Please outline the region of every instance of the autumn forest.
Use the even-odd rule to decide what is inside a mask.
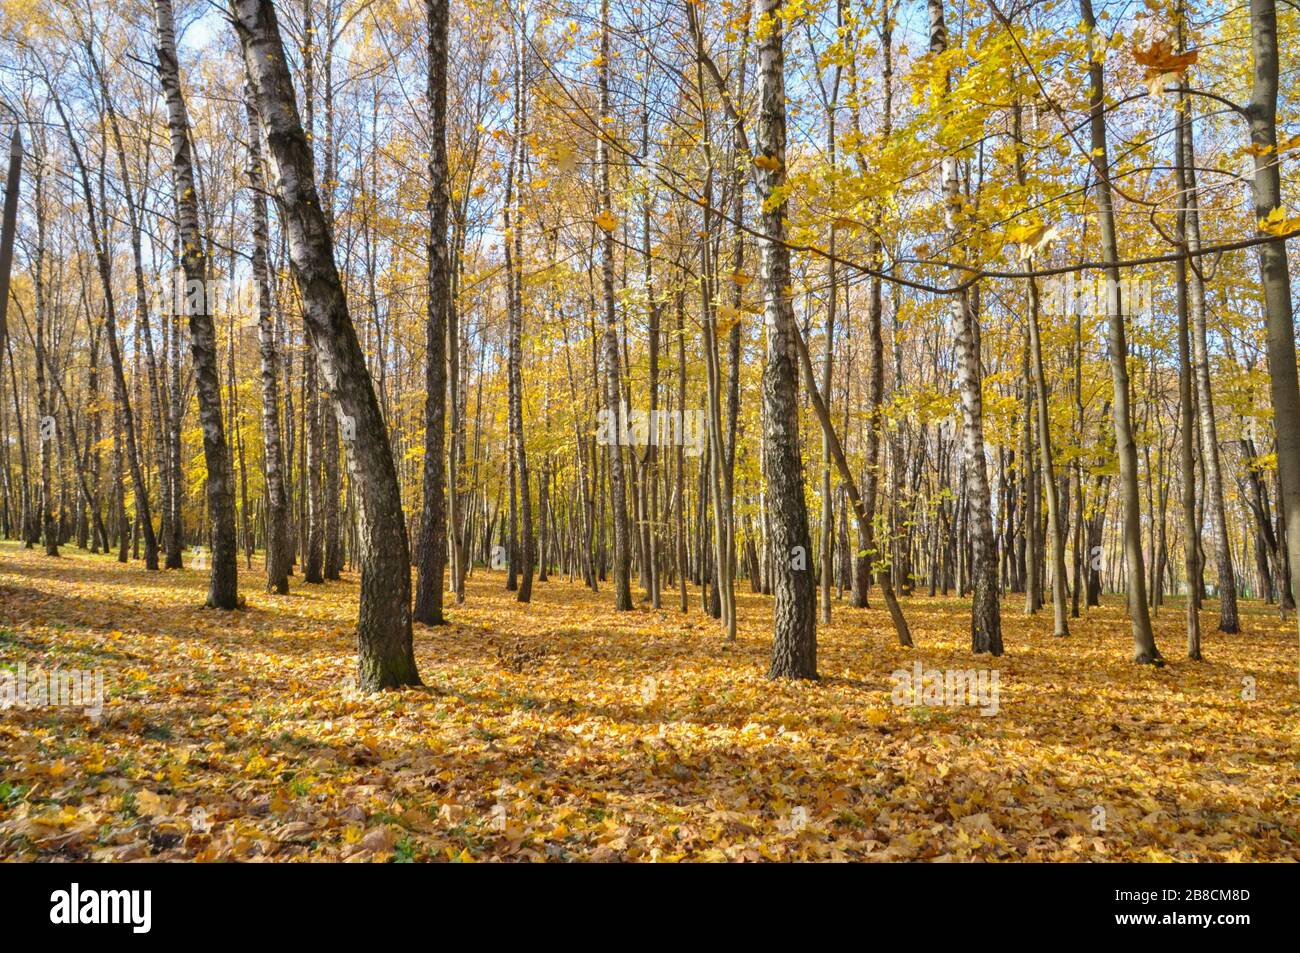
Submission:
[[[1300,396],[1291,269],[1300,223],[1300,7],[1275,0],[5,0],[0,8],[0,135],[7,180],[0,250],[0,859],[24,861],[1251,861],[1300,860],[1300,627]]]

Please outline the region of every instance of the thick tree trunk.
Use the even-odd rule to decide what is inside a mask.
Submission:
[[[1267,349],[1277,445],[1277,463],[1279,490],[1279,516],[1284,524],[1292,594],[1300,599],[1300,379],[1297,374],[1294,319],[1286,245],[1280,242],[1268,242],[1257,246],[1267,325]],[[1279,69],[1275,0],[1250,0],[1254,71],[1252,97],[1248,108],[1251,142],[1256,147],[1253,195],[1257,221],[1282,205],[1276,117]]]
[[[762,377],[764,450],[773,559],[774,629],[769,677],[816,678],[816,628],[814,583],[810,565],[811,544],[805,498],[798,423],[798,334],[791,296],[790,250],[785,243],[786,111],[782,20],[778,15],[780,0],[759,0],[759,14],[771,20],[771,27],[759,43],[759,109],[754,158],[763,162],[754,174],[758,203],[761,207],[759,244],[767,337],[767,355]]]
[[[397,477],[384,421],[349,313],[333,255],[333,245],[316,191],[311,152],[298,114],[293,87],[274,9],[270,0],[233,0],[233,19],[270,147],[270,161],[289,243],[290,260],[303,303],[304,318],[316,359],[334,397],[359,504],[359,553],[361,590],[358,625],[358,685],[365,691],[420,684],[412,646],[410,554]]]

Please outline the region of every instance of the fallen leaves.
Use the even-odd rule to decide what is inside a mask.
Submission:
[[[100,723],[63,708],[11,709],[0,715],[0,856],[14,859],[127,860],[331,860],[347,862],[605,860],[1273,860],[1298,858],[1296,733],[1300,710],[1292,680],[1293,630],[1259,605],[1243,603],[1243,635],[1215,636],[1207,608],[1204,663],[1176,660],[1183,615],[1171,605],[1155,618],[1170,665],[1159,672],[1129,663],[1128,625],[1116,600],[1073,622],[1071,639],[1052,638],[1050,616],[1004,612],[1007,656],[974,661],[966,646],[967,602],[916,596],[903,600],[919,647],[911,653],[896,646],[884,611],[836,605],[833,625],[819,628],[819,683],[768,682],[770,600],[740,592],[738,641],[725,649],[713,620],[668,609],[610,613],[609,598],[558,578],[535,587],[533,604],[518,605],[498,574],[476,570],[449,626],[416,629],[416,654],[427,689],[365,696],[351,687],[356,580],[302,587],[286,598],[262,595],[247,575],[248,609],[228,615],[200,609],[205,575],[191,570],[154,574],[72,550],[56,561],[0,543],[0,660],[105,670],[108,696]],[[920,659],[927,669],[997,668],[1002,692],[998,715],[982,718],[975,708],[893,705],[891,673]],[[1253,677],[1256,701],[1243,700],[1242,679]]]

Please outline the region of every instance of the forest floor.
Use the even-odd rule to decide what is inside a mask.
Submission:
[[[100,716],[73,707],[11,707],[0,714],[0,859],[95,860],[830,860],[1300,860],[1300,717],[1294,625],[1260,604],[1243,606],[1244,634],[1219,635],[1214,603],[1206,607],[1203,663],[1184,659],[1182,605],[1168,605],[1157,614],[1158,642],[1171,663],[1162,669],[1133,665],[1128,622],[1115,598],[1074,621],[1068,640],[1051,636],[1051,610],[1026,618],[1021,595],[1003,602],[1004,657],[975,659],[968,651],[968,606],[959,599],[904,599],[918,648],[898,648],[883,610],[835,606],[833,626],[819,628],[819,682],[767,681],[771,602],[741,587],[738,641],[727,646],[691,591],[689,615],[670,608],[615,614],[608,586],[599,595],[561,579],[535,585],[532,605],[519,605],[499,574],[476,570],[449,626],[415,629],[415,649],[426,688],[364,696],[352,687],[357,579],[295,588],[287,598],[262,594],[260,567],[241,575],[248,608],[227,614],[200,608],[207,574],[190,569],[153,574],[69,547],[58,560],[0,542],[0,665],[9,670],[100,670],[107,698]],[[997,670],[996,705],[895,704],[896,669],[913,672],[917,660],[928,670]]]

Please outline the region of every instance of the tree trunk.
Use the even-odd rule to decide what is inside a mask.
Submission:
[[[291,552],[289,506],[285,488],[284,457],[281,441],[279,395],[279,356],[273,318],[267,251],[268,241],[268,218],[262,148],[263,132],[252,90],[246,82],[244,91],[249,132],[249,176],[253,243],[252,266],[257,298],[259,345],[261,364],[262,424],[267,509],[266,516],[266,591],[281,594],[289,593],[288,578],[291,566]]]
[[[181,87],[171,0],[155,0],[158,72],[167,104],[173,163],[173,182],[186,283],[185,307],[188,317],[207,472],[206,485],[211,544],[211,562],[207,606],[229,610],[239,607],[237,583],[237,550],[230,457],[224,434],[214,322],[208,311],[208,294],[192,295],[196,287],[206,293],[207,260],[199,225],[198,206],[189,136],[190,128]]]
[[[971,626],[972,652],[1001,655],[1003,650],[998,599],[998,572],[996,543],[993,532],[991,499],[985,459],[980,334],[978,319],[965,292],[954,293],[951,307],[956,339],[958,384],[963,412],[962,444],[968,488],[972,558],[971,574],[973,595]],[[956,254],[961,254],[958,215],[962,200],[956,155],[945,155],[941,168],[946,232]],[[930,20],[930,53],[937,56],[947,51],[949,45],[942,0],[928,0]],[[964,270],[953,268],[952,277],[959,282],[967,276]],[[947,99],[950,79],[945,74],[943,88]]]
[[[449,295],[447,216],[449,194],[446,134],[448,0],[426,0],[428,67],[426,96],[429,126],[429,210],[425,380],[425,453],[420,558],[415,605],[415,620],[431,625],[443,624],[443,579],[447,560],[446,471],[445,453],[447,322]]]
[[[605,404],[613,437],[608,448],[609,483],[614,529],[614,586],[617,612],[631,610],[633,606],[630,591],[630,531],[627,513],[624,468],[620,443],[624,423],[620,410],[620,363],[614,293],[614,241],[612,228],[600,228],[602,246],[602,283],[604,319]],[[597,161],[600,177],[600,207],[604,216],[612,217],[609,148],[604,120],[611,116],[609,85],[610,64],[609,23],[609,0],[601,0],[601,23],[599,83],[601,126],[597,136]]]
[[[1297,374],[1294,319],[1286,244],[1274,241],[1257,246],[1267,325],[1267,347],[1273,415],[1277,441],[1277,464],[1279,488],[1279,515],[1285,527],[1286,550],[1289,562],[1292,595],[1300,599],[1300,379]],[[1278,50],[1275,0],[1250,0],[1254,71],[1252,95],[1248,109],[1251,141],[1256,148],[1253,193],[1256,217],[1260,221],[1282,204],[1280,166],[1277,150],[1276,112],[1278,91]]]
[[[1090,149],[1097,180],[1096,187],[1101,240],[1109,293],[1105,295],[1109,321],[1109,351],[1114,393],[1114,425],[1120,473],[1121,502],[1124,510],[1122,535],[1127,574],[1128,605],[1134,641],[1135,662],[1146,664],[1161,664],[1161,656],[1155,642],[1146,595],[1136,444],[1133,433],[1124,307],[1118,292],[1120,277],[1118,247],[1111,193],[1105,122],[1105,99],[1102,61],[1094,58],[1089,65],[1090,91]],[[1096,27],[1090,0],[1079,0],[1085,27],[1091,36]]]
[[[333,244],[316,191],[312,155],[298,114],[293,87],[274,9],[270,0],[233,0],[233,19],[270,148],[270,161],[288,240],[292,269],[299,288],[313,352],[333,394],[359,504],[359,552],[361,587],[358,627],[358,685],[366,691],[420,684],[412,646],[410,555],[397,476],[382,415],[348,309],[333,255]]]
[[[1199,417],[1205,484],[1205,502],[1209,534],[1214,553],[1219,585],[1220,612],[1219,631],[1232,634],[1239,631],[1236,583],[1226,522],[1222,467],[1207,345],[1207,310],[1203,267],[1198,259],[1190,259],[1189,290],[1192,356]],[[1192,104],[1188,95],[1184,92],[1180,97],[1181,150],[1179,165],[1185,177],[1185,231],[1187,252],[1194,253],[1201,248],[1198,193],[1197,189]]]
[[[786,113],[782,22],[778,14],[780,0],[759,0],[759,14],[769,20],[772,28],[759,41],[759,109],[754,158],[763,162],[754,172],[762,236],[759,241],[768,349],[762,379],[764,449],[773,559],[774,629],[769,677],[816,678],[816,628],[814,583],[810,568],[811,544],[804,491],[797,404],[798,367],[797,330],[791,296],[790,250],[785,243]]]
[[[91,236],[104,298],[104,318],[114,376],[115,392],[121,411],[123,439],[135,494],[136,509],[144,539],[144,559],[147,570],[158,570],[158,549],[150,512],[146,478],[140,458],[139,446],[117,331],[111,260],[98,226],[92,190],[83,157],[60,99],[54,95],[53,100],[68,139],[86,203],[87,229]]]

